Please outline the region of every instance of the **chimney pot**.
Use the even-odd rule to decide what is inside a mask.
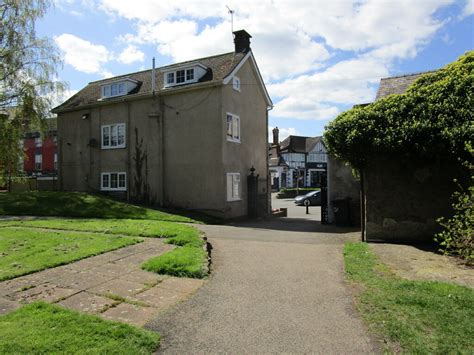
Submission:
[[[235,52],[238,53],[243,52],[241,53],[246,53],[250,51],[250,39],[252,36],[244,30],[233,31],[234,36]]]
[[[278,145],[279,143],[279,131],[278,127],[276,127],[272,130],[273,134],[273,143],[274,145]]]

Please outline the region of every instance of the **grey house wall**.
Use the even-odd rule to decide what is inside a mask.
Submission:
[[[121,198],[188,209],[196,209],[225,219],[247,215],[247,191],[246,178],[252,165],[264,179],[262,193],[267,194],[267,119],[266,102],[250,63],[246,62],[237,74],[242,81],[242,92],[232,90],[232,82],[227,85],[208,86],[197,90],[190,90],[130,101],[116,100],[87,109],[58,113],[59,160],[59,176],[61,189],[68,191],[80,191],[99,192],[101,172],[127,172],[127,191],[109,193]],[[126,123],[126,148],[101,149],[101,126],[115,123]],[[231,112],[240,116],[241,123],[241,144],[226,141],[226,112]],[[228,202],[226,194],[226,176],[227,172],[240,172],[242,200]],[[84,114],[88,115],[87,119],[82,118]]]
[[[335,158],[332,154],[328,154],[328,191],[329,213],[329,223],[335,223],[334,207],[332,202],[334,199],[350,197],[350,210],[351,224],[355,226],[360,226],[360,191],[361,187],[360,182],[353,176],[351,167],[346,165],[341,161]]]
[[[399,160],[389,160],[381,157],[372,160],[364,175],[364,188],[366,195],[366,232],[365,236],[367,240],[412,241],[432,241],[434,234],[440,230],[435,220],[442,216],[448,216],[452,213],[450,196],[456,189],[452,180],[455,176],[456,167],[441,164],[421,165]]]

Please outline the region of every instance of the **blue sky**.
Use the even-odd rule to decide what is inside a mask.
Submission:
[[[150,68],[152,57],[156,57],[158,66],[225,52],[233,50],[230,18],[225,4],[234,10],[234,29],[245,29],[253,36],[251,45],[275,107],[270,113],[270,127],[279,126],[282,140],[288,134],[313,136],[322,134],[325,125],[338,114],[355,104],[373,101],[380,78],[440,68],[474,47],[474,0],[336,0],[268,0],[256,1],[176,0],[172,1],[154,0],[56,0],[55,5],[37,24],[38,35],[50,37],[60,48],[65,63],[59,73],[60,79],[69,83],[69,96],[91,81]]]

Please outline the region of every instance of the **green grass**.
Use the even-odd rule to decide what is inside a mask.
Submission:
[[[62,192],[43,191],[39,192],[22,192],[0,193],[0,215],[10,215],[55,216],[89,218],[120,219],[145,219],[192,223],[196,223],[196,220],[183,216],[162,211],[129,204],[100,196],[76,192]]]
[[[38,302],[23,307],[7,315],[0,317],[0,354],[44,354],[48,353],[81,354],[103,354],[107,353],[116,354],[151,354],[158,348],[160,340],[160,334],[123,324],[103,320],[95,316],[87,315],[64,309],[60,307]]]
[[[207,262],[207,253],[202,248],[191,246],[183,246],[185,247],[180,247],[164,254],[146,261],[142,266],[143,269],[149,271],[161,274],[164,274],[181,277],[200,278],[204,278],[206,275],[205,267]]]
[[[57,230],[69,230],[84,231],[135,236],[148,237],[167,238],[167,243],[178,245],[192,244],[196,246],[202,246],[202,242],[199,231],[195,228],[191,226],[172,222],[151,220],[143,220],[123,219],[119,220],[111,219],[106,220],[100,219],[36,219],[34,220],[0,221],[0,227],[13,226],[35,228],[43,228]]]
[[[87,257],[95,255],[140,242],[138,238],[119,236],[110,234],[88,233],[71,231],[67,232],[63,231],[48,231],[26,228],[5,227],[0,230],[0,281],[42,270],[48,268],[65,264]]]
[[[447,283],[426,281],[410,281],[396,277],[387,267],[380,263],[366,243],[346,243],[344,250],[345,265],[348,278],[361,286],[362,290],[358,297],[358,308],[372,330],[384,339],[389,344],[387,351],[394,352],[400,347],[405,353],[456,354],[473,353],[474,345],[474,290],[469,288]]]

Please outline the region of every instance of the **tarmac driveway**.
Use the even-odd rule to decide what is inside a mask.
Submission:
[[[197,353],[369,353],[379,352],[377,345],[369,336],[362,322],[355,313],[351,292],[344,280],[342,249],[344,241],[359,238],[359,233],[344,229],[328,228],[310,220],[292,218],[224,226],[199,226],[207,235],[213,247],[213,272],[209,281],[189,300],[180,304],[156,318],[146,326],[159,331],[164,337],[159,352],[188,354]]]

